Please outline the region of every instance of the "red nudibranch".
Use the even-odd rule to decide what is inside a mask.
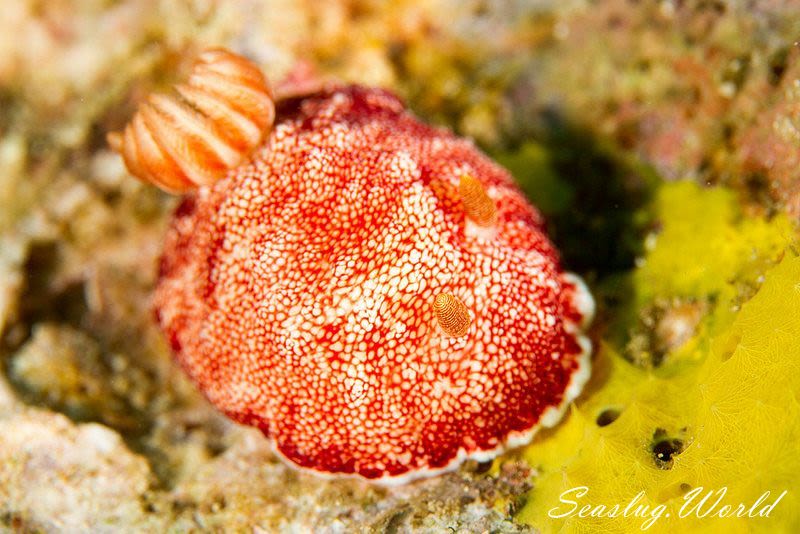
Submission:
[[[125,134],[110,137],[133,174],[173,191],[197,186],[180,204],[167,234],[155,300],[158,319],[181,365],[211,402],[235,421],[259,427],[288,461],[321,474],[354,475],[386,483],[399,482],[452,469],[468,457],[486,461],[510,447],[527,443],[539,427],[554,425],[588,379],[591,347],[583,332],[593,313],[593,300],[580,279],[561,270],[557,252],[544,233],[542,216],[525,199],[507,172],[478,151],[471,142],[420,122],[388,91],[349,85],[320,86],[276,100],[258,69],[240,56],[218,49],[202,53],[196,71],[174,98],[155,97],[137,114]]]

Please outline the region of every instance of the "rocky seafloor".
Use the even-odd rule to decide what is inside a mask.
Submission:
[[[587,485],[595,503],[625,503],[642,490],[642,503],[678,510],[685,495],[697,488],[728,488],[727,502],[754,502],[765,491],[788,492],[767,518],[660,516],[649,531],[791,532],[800,529],[797,443],[800,436],[800,246],[797,241],[800,188],[800,11],[793,1],[455,1],[315,1],[21,0],[3,3],[0,36],[0,529],[23,532],[528,532],[640,531],[643,518],[549,517],[563,490]],[[394,89],[423,118],[470,137],[511,171],[545,216],[567,266],[587,278],[600,307],[593,330],[596,352],[592,382],[561,424],[491,464],[468,463],[455,473],[388,490],[353,481],[324,481],[295,471],[278,461],[258,431],[234,425],[214,410],[186,379],[154,324],[149,302],[165,227],[178,199],[132,179],[105,143],[105,134],[122,126],[144,94],[165,86],[193,50],[220,44],[251,57],[276,81],[302,61],[327,76]]]

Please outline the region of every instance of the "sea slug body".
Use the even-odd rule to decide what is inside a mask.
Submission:
[[[582,388],[589,374],[590,345],[583,332],[592,316],[593,300],[580,279],[561,270],[556,250],[545,235],[542,217],[515,185],[510,175],[465,140],[420,122],[388,90],[331,84],[315,91],[276,102],[274,123],[248,156],[186,195],[168,230],[154,302],[159,322],[181,364],[207,398],[233,420],[260,428],[289,462],[321,474],[353,475],[390,484],[453,469],[466,458],[489,459],[508,448],[528,442],[539,427],[554,425]]]

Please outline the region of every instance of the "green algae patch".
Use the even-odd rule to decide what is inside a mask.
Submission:
[[[560,213],[568,209],[574,202],[575,191],[570,183],[560,178],[554,169],[551,156],[545,147],[538,143],[530,141],[522,145],[518,150],[499,153],[495,155],[498,163],[510,171],[518,181],[528,197],[543,214],[550,215]]]
[[[589,132],[560,117],[550,117],[551,123],[533,138],[511,148],[492,151],[490,156],[511,172],[526,195],[546,219],[548,233],[560,252],[565,266],[570,270],[581,272],[591,271],[600,277],[632,269],[635,258],[642,254],[642,236],[647,228],[649,214],[644,208],[650,204],[652,194],[660,181],[651,169],[613,146],[598,139]]]
[[[729,191],[679,183],[662,186],[652,204],[661,227],[632,278],[637,307],[659,300],[692,299],[708,302],[704,315],[689,341],[671,352],[693,354],[691,359],[670,354],[657,367],[636,365],[612,342],[601,343],[595,358],[593,375],[585,393],[560,426],[540,435],[521,455],[540,474],[517,518],[546,532],[632,532],[647,527],[650,532],[701,531],[752,532],[796,531],[800,526],[800,504],[792,488],[800,472],[800,458],[789,445],[800,439],[800,261],[791,242],[795,235],[789,222],[781,217],[766,220],[746,218],[738,211],[735,198]],[[746,517],[763,512],[769,517]]]

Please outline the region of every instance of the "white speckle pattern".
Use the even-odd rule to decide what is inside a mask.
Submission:
[[[591,313],[591,298],[580,280],[559,270],[557,253],[544,234],[540,214],[529,205],[508,174],[464,140],[419,122],[388,92],[357,87],[342,87],[281,103],[273,131],[249,162],[231,171],[227,177],[187,198],[176,214],[168,235],[155,302],[159,320],[183,366],[211,401],[236,421],[257,426],[272,439],[278,452],[293,463],[320,473],[350,474],[389,483],[432,474],[455,466],[468,456],[486,460],[509,446],[528,441],[540,424],[554,424],[567,404],[578,395],[589,372],[588,341],[581,335]],[[458,189],[464,172],[480,182],[497,208],[490,231],[471,232]],[[468,309],[471,322],[466,335],[452,338],[439,328],[432,304],[440,293],[452,294]]]

